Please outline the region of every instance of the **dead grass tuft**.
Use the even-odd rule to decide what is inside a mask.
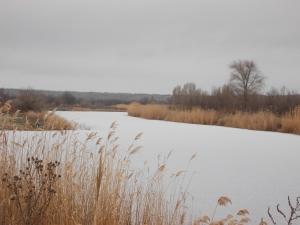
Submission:
[[[232,204],[231,200],[227,197],[225,196],[223,196],[219,198],[218,201],[218,205],[222,206],[226,206],[228,203]]]
[[[236,214],[239,216],[243,216],[250,213],[248,211],[247,209],[243,209],[239,210],[240,211]]]
[[[239,223],[242,224],[247,223],[251,221],[251,219],[247,217],[243,218],[242,218]]]

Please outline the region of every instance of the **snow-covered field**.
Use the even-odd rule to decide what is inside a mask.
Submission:
[[[162,158],[173,150],[167,165],[168,169],[175,172],[185,170],[192,155],[197,152],[196,158],[192,160],[188,168],[189,174],[194,173],[188,192],[194,196],[193,211],[197,216],[212,215],[219,197],[228,196],[233,204],[226,207],[219,207],[215,219],[219,218],[230,213],[235,216],[238,210],[245,208],[250,212],[251,224],[258,224],[262,217],[270,224],[272,224],[267,214],[268,206],[271,206],[271,211],[276,219],[280,220],[275,208],[278,203],[289,216],[290,212],[287,203],[287,197],[291,196],[292,204],[295,204],[295,198],[300,195],[300,136],[280,133],[255,131],[222,127],[149,120],[139,118],[129,117],[127,113],[105,112],[58,112],[65,118],[75,120],[91,128],[91,132],[96,130],[99,136],[106,137],[111,123],[117,120],[118,126],[116,136],[120,137],[120,148],[128,148],[138,133],[143,132],[142,138],[135,143],[144,146],[135,157],[134,166],[141,166],[147,159],[150,166],[157,167],[157,157],[160,153]],[[300,224],[299,220],[293,224]]]

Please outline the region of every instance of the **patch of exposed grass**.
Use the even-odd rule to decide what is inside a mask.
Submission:
[[[10,106],[11,101],[7,101],[0,109],[0,125],[2,129],[11,130],[40,130],[38,131],[47,130],[70,130],[75,129],[77,124],[73,122],[61,117],[56,114],[56,108],[51,112],[44,111],[38,112],[29,111],[25,113],[21,113],[19,109],[15,113],[11,114],[9,111],[11,107]]]

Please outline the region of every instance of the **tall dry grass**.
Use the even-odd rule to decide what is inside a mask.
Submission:
[[[113,122],[106,138],[98,137],[96,132],[85,134],[72,130],[48,130],[28,132],[24,131],[1,129],[0,137],[0,224],[42,225],[59,224],[87,224],[100,225],[109,224],[140,225],[189,224],[198,225],[202,224],[219,225],[247,224],[251,220],[247,217],[248,209],[241,209],[235,216],[229,214],[226,218],[214,220],[217,209],[221,206],[225,206],[232,201],[226,196],[220,196],[212,217],[204,216],[194,219],[187,214],[186,200],[189,194],[183,184],[186,179],[185,170],[173,173],[167,170],[168,159],[172,152],[158,165],[156,170],[150,173],[146,163],[143,168],[135,168],[131,166],[131,161],[141,147],[134,144],[143,134],[138,134],[134,139],[132,145],[127,149],[120,149],[115,135],[117,124]],[[55,112],[45,115],[46,122]],[[209,122],[215,117],[207,116]],[[297,110],[290,115],[296,116]],[[190,161],[194,159],[196,155],[192,155]],[[268,224],[262,220],[261,225]],[[197,119],[201,120],[202,117],[198,115]],[[201,109],[197,113],[201,113]]]
[[[227,197],[220,197],[212,217],[204,216],[194,219],[187,214],[188,208],[186,201],[190,195],[183,183],[190,183],[190,178],[186,178],[185,171],[181,171],[173,173],[166,169],[171,152],[163,161],[158,164],[157,169],[150,173],[146,163],[143,168],[135,168],[131,166],[131,160],[141,147],[134,145],[143,134],[138,134],[129,148],[121,150],[117,143],[118,138],[115,134],[117,125],[113,122],[106,138],[98,137],[96,132],[92,132],[83,136],[75,131],[34,131],[29,134],[24,131],[0,131],[0,176],[1,180],[0,187],[0,224],[48,225],[52,224],[67,225],[71,224],[94,225],[130,225],[166,225],[189,224],[193,225],[208,224],[212,225],[217,224],[227,225],[232,224],[245,224],[251,220],[245,215],[250,213],[245,209],[239,211],[235,219],[230,213],[226,218],[214,220],[215,214],[218,207],[226,205],[232,201]],[[196,154],[191,157],[190,162],[195,158]]]
[[[127,110],[129,106],[129,104],[118,104],[114,106],[116,107],[116,108],[124,110]]]
[[[92,224],[96,225],[109,224],[161,225],[166,224],[211,224],[246,224],[251,220],[245,215],[250,213],[245,209],[240,210],[235,219],[230,213],[226,218],[214,220],[216,210],[221,206],[225,206],[232,201],[227,197],[222,196],[218,201],[212,217],[204,216],[194,219],[187,215],[186,199],[190,195],[182,184],[186,178],[184,171],[172,173],[167,170],[167,166],[170,153],[163,162],[159,163],[156,170],[150,173],[146,163],[143,168],[135,168],[131,166],[131,161],[141,147],[134,144],[143,134],[138,134],[134,139],[132,145],[127,149],[120,149],[115,135],[117,124],[113,122],[106,138],[98,137],[96,131],[84,135],[74,130],[47,130],[28,132],[15,129],[10,131],[2,128],[0,135],[0,224],[21,224],[29,225],[40,224],[44,225],[57,224]],[[214,121],[215,115],[211,116],[209,111],[202,112],[200,109],[192,114],[185,114],[184,118],[188,115],[194,115],[200,122],[204,117],[209,121]],[[55,115],[55,111],[45,115],[45,121],[51,123],[50,118]],[[298,116],[298,109],[288,116]],[[13,124],[15,122],[13,117],[6,121]],[[2,113],[0,118],[4,119],[7,114]],[[152,108],[154,112],[160,108]],[[195,159],[194,154],[189,161]],[[268,224],[262,220],[262,224]]]
[[[163,120],[166,116],[168,111],[168,107],[165,105],[149,104],[151,105],[142,105],[139,103],[133,102],[128,108],[128,114],[133,116],[140,117],[148,119]]]
[[[121,105],[125,105],[123,106],[117,106],[119,105],[114,106],[110,106],[94,107],[90,108],[84,107],[75,106],[69,109],[65,109],[65,110],[74,111],[98,111],[102,112],[100,111],[109,112],[123,112],[127,110],[126,108],[123,108],[129,105],[119,104]]]
[[[129,116],[140,117],[147,119],[163,120],[177,122],[199,124],[216,125],[254,130],[283,132],[288,133],[300,134],[300,106],[299,106],[282,116],[280,116],[268,110],[254,113],[245,112],[239,111],[233,114],[229,113],[217,112],[216,110],[196,108],[192,110],[185,110],[171,109],[166,105],[158,105],[154,104],[144,105],[135,102],[130,105],[127,111]]]
[[[281,128],[282,132],[291,133],[300,134],[300,106],[298,106],[291,110],[291,111],[286,113],[281,119]]]
[[[71,130],[76,128],[76,124],[56,114],[56,109],[50,112],[46,111],[39,112],[29,111],[21,115],[20,110],[18,110],[13,114],[10,113],[9,110],[11,107],[11,100],[8,100],[0,109],[0,125],[2,130],[41,130],[39,131],[46,130]]]
[[[186,189],[178,186],[182,178],[180,173],[169,178],[170,174],[166,169],[167,160],[160,164],[151,176],[147,174],[147,165],[142,169],[131,167],[131,160],[141,147],[133,144],[127,150],[121,150],[118,146],[115,134],[117,124],[113,123],[106,139],[98,137],[96,133],[91,133],[83,137],[78,132],[65,130],[57,131],[45,131],[29,133],[22,131],[1,131],[0,136],[1,155],[0,162],[0,177],[2,181],[0,185],[0,224],[99,224],[183,224],[186,211],[185,201],[187,196]],[[54,172],[60,176],[51,188],[55,193],[46,211],[40,211],[37,205],[35,209],[31,202],[39,195],[35,193],[42,193],[39,197],[41,202],[46,201],[47,196],[45,191],[38,192],[39,186],[37,182],[45,174],[39,175],[35,172],[27,174],[35,178],[32,185],[19,185],[23,182],[17,180],[19,189],[13,193],[7,186],[8,179],[14,182],[15,177],[28,176],[22,175],[22,171],[29,171],[27,158],[43,159],[37,162],[41,164],[39,168],[47,165],[51,162],[58,162]],[[135,143],[141,137],[141,133],[134,139]],[[35,218],[31,215],[41,215]],[[18,201],[15,199],[23,199]]]
[[[128,115],[136,117],[141,117],[147,119],[164,120],[169,121],[189,123],[204,124],[215,124],[217,120],[218,116],[215,110],[210,110],[196,109],[191,111],[187,110],[170,110],[167,105],[160,105],[156,104],[142,105],[138,103],[134,102],[128,108]]]
[[[228,114],[223,116],[220,120],[220,124],[224,126],[240,128],[253,130],[270,131],[278,131],[280,128],[280,118],[276,115],[269,111],[260,111],[256,113],[243,112],[239,111],[238,112],[232,115]]]

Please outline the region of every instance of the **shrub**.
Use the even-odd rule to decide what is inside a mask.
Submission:
[[[42,220],[45,216],[45,213],[55,193],[54,186],[56,182],[61,176],[61,175],[56,174],[56,168],[60,163],[56,161],[47,163],[47,165],[44,165],[43,160],[40,160],[36,157],[28,157],[26,165],[23,169],[19,170],[19,173],[14,175],[12,174],[5,173],[5,175],[2,179],[10,195],[11,205],[10,207],[14,209],[14,216],[13,221],[19,224],[32,225],[36,224],[40,224]],[[4,209],[4,214],[10,214],[8,211]],[[7,217],[4,215],[2,215],[2,217]]]
[[[17,98],[14,102],[14,104],[16,107],[17,108],[23,112],[32,111],[40,112],[41,111],[45,109],[45,105],[46,99],[44,95],[40,92],[32,88],[26,88],[28,89],[24,89],[20,90],[20,92]]]

